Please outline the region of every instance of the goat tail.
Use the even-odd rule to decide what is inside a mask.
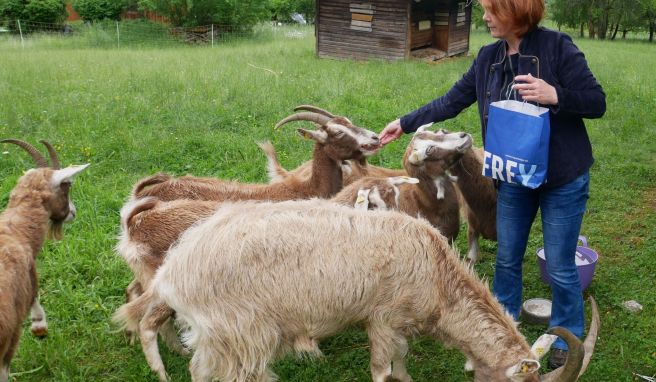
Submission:
[[[128,202],[121,208],[120,215],[120,221],[121,227],[123,232],[127,234],[128,228],[131,224],[132,219],[139,214],[145,211],[149,210],[153,208],[158,204],[159,200],[155,197],[145,197],[138,199],[134,199]]]
[[[171,176],[163,173],[157,173],[159,174],[152,175],[141,180],[136,183],[133,189],[131,194],[133,199],[140,197],[145,188],[153,185],[165,182],[173,178]]]
[[[152,298],[152,290],[149,288],[148,290],[135,299],[121,306],[112,316],[112,321],[118,325],[121,330],[123,330],[134,333],[138,333],[139,329],[139,324],[151,302]]]
[[[260,148],[265,154],[267,158],[267,169],[269,178],[271,183],[275,183],[282,180],[288,176],[288,172],[283,168],[278,160],[277,155],[275,149],[272,144],[268,140],[263,142],[259,142],[257,143]]]

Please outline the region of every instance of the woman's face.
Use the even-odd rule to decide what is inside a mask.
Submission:
[[[488,4],[482,2],[481,4],[484,10],[483,20],[487,25],[490,31],[492,37],[502,39],[506,39],[509,37],[514,37],[514,34],[511,30],[511,26],[501,23],[497,17],[491,12]]]

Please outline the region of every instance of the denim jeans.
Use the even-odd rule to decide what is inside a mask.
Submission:
[[[493,291],[496,297],[516,320],[519,316],[522,300],[522,264],[531,227],[539,208],[541,212],[545,258],[551,280],[552,304],[550,327],[559,326],[566,328],[579,338],[584,334],[584,315],[583,300],[575,260],[575,254],[579,233],[589,194],[589,173],[587,172],[569,183],[552,188],[540,187],[536,189],[531,189],[518,185],[500,182],[497,199],[497,230],[498,246],[493,287]],[[552,347],[567,350],[567,346],[561,338]]]

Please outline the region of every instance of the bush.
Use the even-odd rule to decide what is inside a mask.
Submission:
[[[0,0],[0,18],[5,19],[15,19],[33,22],[50,23],[59,23],[64,21],[67,15],[64,0]]]
[[[123,0],[76,0],[73,5],[75,10],[84,21],[97,21],[106,19],[111,20],[119,20],[122,12],[127,6],[127,1]]]
[[[314,19],[315,7],[315,0],[271,0],[271,11],[273,20],[287,22],[292,22],[291,14],[295,12],[301,14],[309,21]]]
[[[189,27],[213,24],[218,24],[226,27],[242,29],[251,27],[257,23],[269,18],[268,2],[261,0],[197,0],[193,1],[181,0],[139,0],[139,4],[142,8],[153,10],[169,19],[174,26],[185,26]]]

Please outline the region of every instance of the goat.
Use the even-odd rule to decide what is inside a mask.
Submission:
[[[315,122],[317,130],[296,129],[301,136],[315,141],[312,163],[312,173],[309,179],[289,178],[285,181],[273,184],[247,184],[216,179],[187,176],[176,178],[161,174],[146,178],[138,182],[133,189],[132,199],[148,196],[155,196],[162,200],[189,199],[218,200],[267,200],[274,201],[298,199],[306,199],[314,197],[330,198],[342,188],[342,176],[341,161],[347,159],[361,159],[374,153],[381,147],[376,134],[368,130],[355,126],[346,117],[336,117],[330,118],[322,114],[311,112],[300,112],[285,118],[276,125],[276,129],[289,122],[301,120]]]
[[[391,211],[364,212],[320,200],[292,202],[270,203],[241,202],[221,204],[213,215],[186,231],[169,253],[146,292],[125,307],[122,313],[130,312],[143,319],[138,322],[127,320],[125,325],[139,327],[143,348],[147,355],[163,313],[174,309],[179,320],[186,325],[185,343],[195,350],[189,366],[193,381],[271,381],[276,377],[268,366],[272,360],[302,343],[314,343],[351,325],[363,324],[369,335],[371,358],[370,365],[373,382],[382,382],[392,377],[405,382],[412,381],[405,368],[404,357],[408,349],[406,337],[428,335],[460,349],[473,363],[476,381],[538,381],[539,351],[531,348],[485,284],[455,254],[446,239],[426,221]],[[599,324],[598,312],[593,300],[593,320],[584,344],[564,328],[553,328],[550,332],[564,338],[570,347],[566,365],[546,376],[544,380],[575,381],[585,370],[593,351]],[[117,319],[126,320],[124,314]]]
[[[29,309],[31,313],[31,331],[35,336],[44,337],[48,332],[46,316],[38,298],[38,280],[36,268],[36,258],[41,249],[47,234],[57,239],[62,239],[63,224],[71,221],[75,218],[76,210],[69,197],[69,193],[73,177],[89,165],[73,166],[61,169],[55,149],[46,141],[41,141],[48,150],[52,165],[30,144],[16,139],[4,139],[0,142],[15,144],[27,151],[39,167],[30,170],[20,177],[10,195],[6,210],[0,216],[0,382],[8,382],[10,363],[17,349],[23,322]]]
[[[450,240],[454,240],[457,236],[460,228],[458,195],[447,172],[470,148],[472,141],[470,134],[460,133],[434,133],[426,130],[431,125],[426,125],[418,129],[406,150],[403,161],[405,171],[387,169],[352,161],[347,165],[343,164],[343,168],[348,166],[352,171],[344,171],[344,183],[352,182],[364,175],[397,174],[401,173],[419,179],[419,184],[400,186],[401,191],[398,209],[412,216],[421,216],[427,219],[435,226]],[[276,172],[281,168],[277,161],[274,149],[269,145],[261,145],[267,156],[269,164],[269,173]],[[282,176],[281,181],[285,181],[289,177],[303,177],[309,167],[302,166],[293,173],[288,173]]]
[[[407,175],[404,170],[390,169],[371,165],[367,163],[366,158],[362,158],[358,160],[344,159],[341,164],[343,177],[343,183],[345,186],[362,177],[368,176],[373,177],[395,177]],[[259,145],[267,157],[267,171],[271,183],[275,183],[284,181],[288,178],[293,177],[299,179],[307,179],[311,176],[313,167],[313,160],[307,161],[292,171],[285,170],[278,161],[274,148],[270,145]],[[294,111],[305,110],[318,113],[333,119],[335,115],[323,109],[310,105],[300,105],[295,108]]]
[[[407,176],[406,170],[396,169],[391,169],[368,164],[366,159],[357,161],[351,160],[343,160],[341,164],[342,172],[343,176],[342,180],[344,187],[363,177],[390,177]],[[267,158],[267,172],[270,183],[276,183],[281,182],[288,178],[293,177],[300,179],[307,179],[311,176],[312,168],[312,160],[305,162],[302,165],[291,171],[285,170],[280,163],[274,148],[270,145],[260,145]]]
[[[128,264],[136,278],[126,288],[126,297],[127,303],[138,297],[148,286],[154,274],[165,259],[166,252],[185,230],[211,215],[222,202],[184,199],[169,201],[161,201],[153,197],[147,197],[127,203],[121,210],[121,231],[116,249]],[[335,203],[353,206],[360,209],[379,209],[398,208],[399,198],[398,185],[406,183],[418,183],[417,179],[406,177],[396,177],[394,178],[364,178],[346,187],[330,200]],[[180,345],[172,325],[168,322],[160,333],[169,347],[183,355],[187,351]],[[132,342],[132,333],[129,333]]]
[[[461,202],[463,213],[468,223],[468,260],[473,263],[478,261],[480,252],[478,242],[479,235],[488,240],[496,241],[496,201],[497,193],[493,180],[482,175],[483,163],[483,149],[472,147],[465,151],[462,157],[449,171],[456,179],[455,184],[457,188]],[[436,134],[449,134],[448,130],[440,129]]]

